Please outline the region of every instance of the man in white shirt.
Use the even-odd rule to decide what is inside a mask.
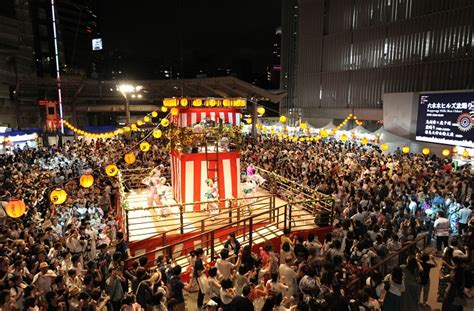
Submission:
[[[288,287],[288,290],[284,292],[284,296],[289,298],[290,297],[296,293],[296,283],[297,275],[295,271],[291,265],[293,261],[292,257],[290,256],[286,256],[285,261],[285,263],[280,265],[279,270],[280,279],[283,280],[284,278],[285,283]]]
[[[438,217],[434,223],[434,232],[436,237],[437,249],[440,253],[443,245],[443,249],[448,246],[449,236],[449,232],[450,226],[449,221],[445,216],[444,212],[440,211],[439,213],[438,211]]]
[[[463,208],[459,210],[459,218],[458,222],[459,230],[459,235],[461,235],[468,230],[468,224],[472,214],[471,205],[467,202],[465,202]]]
[[[408,205],[410,212],[410,214],[414,217],[416,216],[417,204],[414,199],[410,196],[409,201],[410,199],[409,207]]]
[[[241,262],[241,253],[239,253],[237,261],[235,265],[228,261],[229,252],[227,249],[223,249],[220,253],[220,258],[216,261],[216,265],[219,272],[224,280],[226,279],[231,280],[232,278],[232,270],[233,270],[239,267]]]

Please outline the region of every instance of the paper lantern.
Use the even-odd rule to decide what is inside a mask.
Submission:
[[[222,103],[224,107],[229,107],[230,105],[230,100],[228,99],[224,99]]]
[[[289,135],[285,134],[283,136],[284,139],[288,138],[288,136]]]
[[[340,138],[340,140],[344,142],[347,141],[348,138],[346,134],[342,134]]]
[[[424,155],[428,155],[430,153],[430,149],[428,148],[424,148],[423,147],[422,152]]]
[[[136,130],[137,129],[137,125],[135,124],[131,124],[131,128],[132,130]]]
[[[167,127],[169,124],[170,123],[168,119],[164,118],[165,119],[162,119],[160,123],[163,127]]]
[[[453,147],[452,151],[453,153],[454,154],[458,153],[458,148],[457,147]]]
[[[23,201],[19,199],[13,198],[8,203],[6,207],[5,211],[8,216],[12,218],[16,218],[20,217],[25,214],[26,210],[26,206],[24,202]]]
[[[50,199],[53,204],[58,205],[62,204],[66,201],[67,197],[67,194],[65,190],[58,188],[57,188],[50,193]]]
[[[442,155],[446,157],[448,157],[450,154],[450,150],[449,149],[446,149],[442,150]]]
[[[324,129],[323,128],[320,132],[320,136],[323,138],[327,137],[328,135],[327,131]]]
[[[85,174],[81,176],[79,182],[80,180],[80,185],[85,188],[88,188],[92,186],[94,181],[94,177],[92,175],[88,174]]]
[[[163,112],[167,112],[168,110],[168,108],[163,106],[162,108],[161,106],[161,111]]]
[[[265,132],[267,131],[267,127],[266,126],[262,126],[262,131]]]
[[[465,149],[462,154],[462,155],[464,158],[468,158],[469,157],[469,153],[467,149]]]
[[[151,114],[152,117],[155,118],[158,116],[158,112],[157,111],[153,111]]]
[[[123,134],[124,132],[124,130],[123,129],[119,129],[118,131],[117,129],[118,134]]]
[[[140,143],[140,150],[144,152],[145,152],[149,151],[150,147],[150,144],[148,142],[144,141],[145,142]]]
[[[259,115],[263,115],[265,112],[265,108],[263,107],[259,107],[257,110],[257,111]]]
[[[111,177],[116,176],[118,172],[118,169],[116,165],[114,164],[109,164],[111,165],[107,165],[105,169],[106,174]]]
[[[300,124],[300,128],[304,130],[305,129],[307,128],[307,123],[305,122],[301,122]]]
[[[154,138],[160,138],[162,135],[162,131],[158,129],[157,129],[153,131],[153,134]]]
[[[270,131],[270,135],[271,133],[273,135],[275,132],[276,131],[272,128]]]
[[[279,121],[282,123],[286,123],[287,119],[287,117],[283,115],[281,117],[280,115]]]
[[[171,115],[176,116],[179,114],[179,110],[176,108],[172,108],[171,111]]]
[[[133,164],[136,160],[136,158],[133,152],[128,152],[130,153],[127,153],[124,157],[125,162],[130,165],[131,164]]]
[[[361,140],[361,144],[364,145],[366,145],[368,143],[368,139],[365,137],[364,136]]]
[[[188,104],[188,100],[186,98],[182,98],[180,101],[180,103],[182,107],[186,107]]]
[[[140,120],[137,121],[137,126],[142,126],[143,124],[144,123]]]
[[[150,122],[150,117],[148,116],[146,116],[143,118],[144,122]]]
[[[130,132],[131,128],[127,126],[127,127],[124,128],[125,133],[126,132]]]
[[[194,99],[192,103],[193,106],[197,107],[201,107],[202,105],[202,100],[200,99]]]
[[[410,148],[409,147],[405,145],[405,146],[402,147],[402,151],[405,155],[406,154],[410,152]]]
[[[246,118],[246,122],[247,124],[251,124],[252,123],[252,119],[250,118]]]
[[[389,147],[388,144],[385,143],[381,145],[381,150],[383,151],[387,151]]]

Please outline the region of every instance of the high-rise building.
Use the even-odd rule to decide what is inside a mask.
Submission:
[[[472,22],[474,14],[474,2],[470,0],[458,1],[424,0],[299,0],[297,6],[297,28],[291,23],[289,5],[290,1],[284,1],[282,25],[282,87],[288,90],[287,107],[299,108],[305,117],[342,118],[354,110],[359,110],[363,119],[382,119],[383,93],[430,91],[474,88],[474,28]],[[296,47],[291,44],[293,32],[297,32]]]
[[[281,35],[282,31],[280,26],[275,31],[273,47],[272,48],[272,61],[271,65],[267,68],[267,78],[269,85],[272,89],[279,89],[280,83],[281,61]]]
[[[282,111],[283,112],[288,114],[290,123],[292,124],[293,116],[297,115],[294,104],[296,95],[295,90],[297,63],[297,53],[299,9],[297,0],[282,0],[282,15],[281,38],[281,61],[280,84],[280,89],[287,92],[287,97],[282,101],[280,106]]]
[[[57,32],[59,56],[60,70],[65,74],[91,77],[97,79],[99,71],[98,64],[102,58],[102,54],[100,50],[93,50],[92,39],[101,39],[98,22],[96,1],[88,0],[55,0],[55,12]],[[36,56],[36,66],[38,77],[49,76],[55,77],[56,73],[55,64],[54,41],[54,37],[52,25],[52,17],[51,0],[37,0],[35,1],[30,1],[30,12],[34,36],[34,45]]]

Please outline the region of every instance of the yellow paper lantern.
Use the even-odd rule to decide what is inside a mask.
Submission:
[[[298,137],[294,136],[296,137],[293,137],[293,142],[297,142],[298,141]]]
[[[468,151],[469,150],[465,149],[462,154],[463,157],[465,158],[469,158],[469,156],[470,156]]]
[[[275,132],[276,131],[272,128],[270,131],[270,135],[271,133],[273,135]]]
[[[284,139],[288,138],[288,136],[289,135],[285,134],[283,136]]]
[[[430,149],[428,148],[424,148],[423,147],[422,152],[424,155],[428,155],[430,153]]]
[[[169,122],[170,123],[168,119],[165,118],[161,120],[160,124],[164,127],[165,127],[169,126]]]
[[[186,107],[188,104],[188,100],[186,98],[182,98],[180,101],[180,103],[182,107]]]
[[[307,123],[305,122],[301,122],[300,124],[300,128],[304,130],[305,129],[307,128]]]
[[[282,133],[280,132],[278,132],[277,135],[278,137],[282,137]]]
[[[364,136],[361,140],[361,144],[364,145],[366,145],[368,143],[368,139],[365,137]]]
[[[153,118],[156,118],[158,116],[158,112],[157,111],[153,111],[151,114]]]
[[[321,139],[321,136],[319,135],[318,134],[315,138],[317,141]]]
[[[453,147],[452,152],[454,154],[458,153],[458,148],[457,147]]]
[[[250,118],[246,118],[246,122],[247,124],[251,124],[252,123],[252,119]]]
[[[201,107],[202,105],[202,100],[200,99],[194,99],[192,103],[193,106],[197,107]]]
[[[257,111],[259,115],[263,115],[265,112],[265,108],[263,107],[259,107],[257,110]]]
[[[92,175],[88,174],[85,174],[80,177],[80,185],[85,188],[88,188],[92,186],[94,181],[94,177]]]
[[[385,143],[381,145],[381,150],[383,151],[387,151],[389,147],[388,144]]]
[[[448,157],[450,154],[450,150],[449,149],[446,149],[442,150],[442,155],[446,157]]]
[[[148,142],[144,141],[141,143],[140,144],[140,150],[144,152],[145,152],[149,151],[150,147],[150,144]]]
[[[153,134],[154,138],[160,138],[162,135],[162,131],[159,129],[157,129],[153,131]]]
[[[8,203],[6,207],[5,211],[8,216],[12,218],[16,218],[20,217],[25,214],[26,210],[26,206],[24,202],[20,199],[12,198]]]
[[[327,129],[323,129],[320,131],[320,135],[322,138],[326,138],[328,135],[327,131],[325,130]]]
[[[402,147],[402,151],[405,155],[406,154],[410,152],[410,148],[409,147],[405,145],[405,146]]]
[[[150,122],[150,117],[149,116],[145,116],[144,118],[144,122]]]
[[[347,141],[348,138],[346,134],[342,134],[340,138],[340,140],[344,142]]]
[[[224,107],[229,107],[230,105],[230,100],[228,99],[224,99],[222,103]]]
[[[124,129],[121,129],[117,130],[118,134],[123,134],[124,133]]]
[[[124,157],[125,162],[130,165],[131,164],[133,164],[136,160],[136,158],[133,152],[128,152],[130,153],[127,153]]]
[[[138,126],[142,126],[143,124],[144,123],[140,120],[138,120],[137,123]]]
[[[287,119],[287,117],[283,115],[281,117],[280,115],[279,121],[282,123],[286,123]]]
[[[127,126],[127,127],[124,128],[125,133],[126,132],[130,132],[131,130],[131,128]]]
[[[62,204],[66,201],[67,197],[67,194],[65,190],[58,188],[57,188],[50,193],[50,199],[53,204],[58,205]]]
[[[106,174],[111,177],[116,176],[118,172],[118,169],[116,165],[114,164],[109,164],[111,165],[107,165],[105,169]]]
[[[266,126],[262,126],[262,131],[265,132],[267,131],[267,127]]]
[[[136,130],[137,128],[136,124],[131,124],[131,128],[132,130]]]
[[[171,115],[176,116],[179,114],[179,109],[177,108],[172,108],[171,111]]]
[[[162,113],[163,112],[167,112],[168,110],[168,108],[164,106],[162,107],[161,108]]]

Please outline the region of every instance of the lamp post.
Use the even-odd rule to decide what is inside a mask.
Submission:
[[[119,91],[123,96],[125,100],[125,108],[126,126],[130,126],[131,122],[130,109],[130,105],[129,100],[127,94],[132,94],[132,98],[136,98],[137,97],[136,93],[139,92],[143,89],[143,86],[135,86],[128,84],[121,84],[117,86],[117,91]],[[138,94],[138,98],[142,98],[142,94]]]

